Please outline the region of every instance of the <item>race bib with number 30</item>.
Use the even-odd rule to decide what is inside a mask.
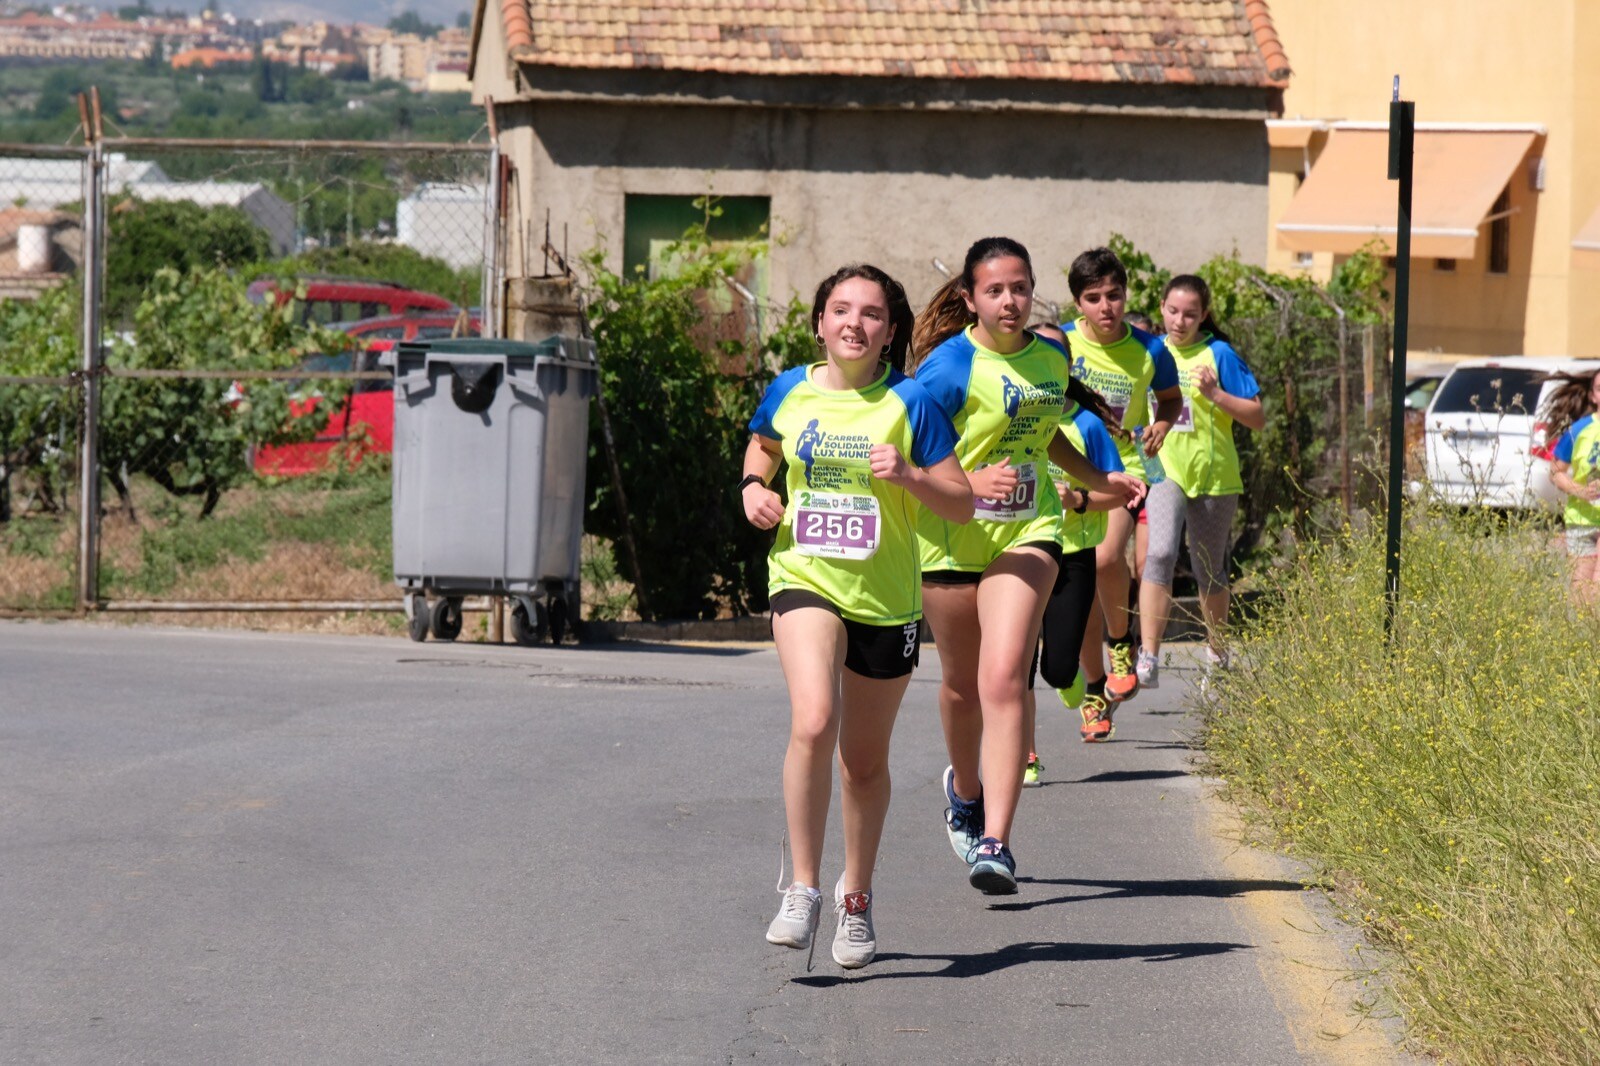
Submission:
[[[975,506],[979,517],[990,521],[1013,522],[1029,520],[1037,516],[1037,484],[1035,463],[1024,463],[1017,466],[1018,482],[1010,494],[1002,500],[996,501],[981,498],[975,499]]]

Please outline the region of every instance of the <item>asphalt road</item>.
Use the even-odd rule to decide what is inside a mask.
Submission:
[[[816,964],[762,939],[775,908],[787,705],[771,649],[646,646],[529,649],[352,638],[0,622],[0,1062],[21,1063],[716,1062],[1254,1064],[1307,1062],[1307,1045],[1261,957],[1267,931],[1238,902],[1302,896],[1293,879],[1231,874],[1183,741],[1182,670],[1122,711],[1113,743],[1088,748],[1049,690],[1042,690],[1041,743],[1048,787],[1026,792],[1014,843],[1022,891],[999,901],[970,889],[941,828],[943,753],[936,708],[937,653],[928,648],[900,716],[893,758],[895,794],[876,884],[877,962],[847,974],[828,957],[832,910],[825,911]],[[836,803],[823,878],[830,887],[841,865]]]

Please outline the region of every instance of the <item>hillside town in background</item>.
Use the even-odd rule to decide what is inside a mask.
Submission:
[[[141,4],[110,12],[79,5],[57,5],[48,9],[0,1],[0,64],[53,63],[74,60],[127,60],[161,64],[199,74],[218,65],[251,63],[259,57],[328,75],[361,67],[371,81],[393,80],[416,92],[468,92],[469,29],[464,25],[432,27],[414,15],[402,16],[383,26],[361,23],[339,25],[324,21],[302,24],[244,19],[209,9],[202,13],[158,12]]]

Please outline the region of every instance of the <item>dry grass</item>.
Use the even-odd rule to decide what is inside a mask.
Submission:
[[[1593,653],[1600,627],[1592,611],[1570,607],[1562,559],[1552,556],[1545,529],[1472,516],[1424,515],[1407,524],[1400,610],[1391,647],[1383,632],[1383,544],[1380,532],[1361,533],[1315,550],[1281,578],[1272,603],[1243,637],[1245,668],[1220,676],[1206,705],[1206,745],[1212,768],[1285,845],[1317,866],[1352,920],[1392,954],[1391,992],[1415,1043],[1458,1064],[1600,1062],[1600,862],[1600,725],[1594,712],[1600,665]]]

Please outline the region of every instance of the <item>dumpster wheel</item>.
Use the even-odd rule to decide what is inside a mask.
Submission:
[[[568,609],[565,599],[560,597],[551,597],[548,608],[549,633],[552,644],[560,645],[566,633],[568,620]]]
[[[462,629],[463,620],[461,602],[460,598],[440,597],[434,601],[430,614],[430,631],[437,640],[453,641],[458,637]]]
[[[406,609],[409,637],[415,642],[425,642],[431,625],[426,597],[417,593],[406,597]]]
[[[518,598],[513,606],[510,617],[511,634],[516,643],[523,646],[535,646],[543,641],[547,629],[547,614],[543,604],[530,598]]]

